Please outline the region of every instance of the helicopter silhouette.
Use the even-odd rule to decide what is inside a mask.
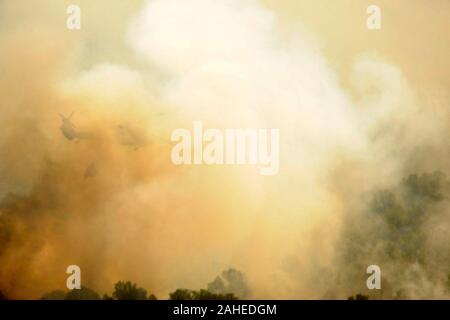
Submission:
[[[74,140],[76,144],[77,142],[78,144],[81,139],[86,139],[90,136],[88,134],[78,131],[77,131],[75,126],[72,122],[71,119],[74,114],[74,112],[72,112],[69,117],[67,117],[60,113],[59,116],[60,116],[62,120],[62,124],[60,128],[60,129],[62,133],[67,139],[71,141]]]
[[[145,147],[150,144],[151,140],[147,134],[139,128],[133,127],[126,125],[120,124],[115,126],[114,125],[115,138],[117,143],[123,146],[127,146],[132,148],[135,150]],[[71,141],[75,141],[75,143],[79,143],[81,139],[99,138],[91,132],[84,132],[77,130],[75,126],[71,120],[74,114],[74,111],[67,117],[59,112],[62,122],[60,129],[65,138]],[[162,142],[169,143],[169,142],[162,138],[154,134],[151,135]]]
[[[136,150],[149,144],[149,141],[145,134],[135,129],[133,129],[127,126],[121,125],[116,125],[116,136],[120,145],[129,146]]]

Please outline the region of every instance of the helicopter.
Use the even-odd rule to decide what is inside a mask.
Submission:
[[[149,144],[148,137],[147,139],[146,135],[139,131],[137,131],[129,127],[122,125],[117,125],[116,128],[116,136],[118,140],[119,144],[126,146],[130,146],[134,148],[134,150],[138,150],[139,148],[144,147]]]
[[[60,113],[59,116],[60,116],[62,120],[62,124],[60,128],[60,129],[62,133],[67,139],[71,141],[74,140],[77,144],[81,139],[85,139],[89,136],[85,133],[80,132],[76,130],[75,126],[71,121],[72,115],[73,117],[74,112],[72,112],[69,117],[67,117]]]

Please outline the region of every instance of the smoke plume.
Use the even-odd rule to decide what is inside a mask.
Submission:
[[[450,260],[449,177],[449,115],[445,76],[423,85],[419,76],[403,71],[415,68],[413,57],[397,65],[388,58],[398,47],[378,53],[362,51],[352,56],[344,71],[334,63],[338,56],[324,49],[320,33],[312,27],[314,23],[286,18],[273,2],[226,0],[154,0],[129,3],[118,1],[79,1],[82,15],[82,30],[66,30],[66,3],[48,0],[37,3],[0,1],[0,173],[0,290],[14,298],[34,299],[53,289],[65,289],[66,268],[73,263],[81,267],[83,286],[110,293],[115,282],[130,279],[163,299],[177,288],[203,288],[221,272],[231,267],[244,272],[253,298],[342,298],[365,291],[366,267],[372,264],[381,266],[383,279],[383,298],[441,298],[450,296],[446,283]],[[260,176],[257,168],[249,166],[175,166],[170,162],[171,132],[178,128],[191,128],[195,119],[212,128],[280,128],[280,170],[277,176]],[[70,120],[81,139],[68,140],[61,132],[61,116],[71,116]],[[430,50],[445,51],[449,48],[430,45]],[[437,67],[430,66],[431,77]]]

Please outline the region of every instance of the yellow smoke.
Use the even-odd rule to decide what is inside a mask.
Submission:
[[[17,298],[37,298],[47,291],[65,287],[67,265],[80,265],[83,285],[108,293],[117,280],[132,280],[162,298],[178,287],[201,288],[223,270],[232,266],[246,273],[254,298],[321,298],[335,285],[338,269],[335,259],[347,210],[359,206],[359,195],[378,187],[391,186],[409,172],[440,169],[448,171],[448,149],[443,149],[448,132],[448,100],[443,89],[449,85],[448,47],[443,45],[440,36],[448,26],[448,2],[437,1],[426,8],[418,2],[408,2],[408,11],[380,0],[385,13],[383,28],[376,36],[365,28],[365,7],[360,3],[355,9],[346,1],[336,1],[336,10],[324,10],[324,0],[313,5],[303,1],[264,1],[154,0],[129,3],[118,1],[80,1],[82,30],[68,31],[65,26],[67,1],[0,1],[0,186],[2,229],[0,249],[0,289]],[[221,128],[280,128],[280,173],[275,177],[264,177],[252,166],[174,166],[170,160],[170,132],[177,128],[191,128],[193,120],[202,120],[206,126]],[[439,12],[435,31],[426,28],[414,42],[403,25],[405,15],[416,17],[425,11],[428,20],[435,11]],[[59,113],[70,115],[78,131],[89,132],[89,138],[70,142],[61,134]],[[145,147],[121,144],[117,137],[117,126],[132,128],[146,139]],[[438,60],[426,62],[417,70],[421,40]],[[444,239],[433,238],[431,248],[441,248]],[[408,38],[408,47],[392,37]],[[95,174],[86,176],[88,167],[94,168]],[[345,284],[338,298],[348,293]],[[431,296],[442,295],[429,290]]]

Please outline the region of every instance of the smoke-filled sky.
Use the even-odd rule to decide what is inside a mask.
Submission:
[[[55,1],[0,0],[0,290],[15,298],[34,299],[51,290],[65,288],[67,265],[80,265],[83,285],[109,294],[115,282],[130,279],[162,299],[177,288],[202,288],[224,270],[233,267],[245,273],[253,298],[296,299],[343,298],[364,291],[367,265],[380,265],[386,290],[384,297],[429,298],[450,297],[444,283],[450,273],[450,212],[448,204],[450,164],[449,57],[450,1],[355,1],[243,0]],[[170,161],[172,130],[191,127],[195,119],[212,128],[278,128],[280,132],[280,168],[276,176],[262,176],[255,166],[176,166]],[[81,9],[81,30],[66,29],[67,5],[76,3]],[[76,142],[64,138],[60,114],[68,116],[73,112],[71,120],[83,138]],[[368,30],[366,8],[371,4],[381,6],[382,29]],[[132,132],[132,143],[122,134]]]

